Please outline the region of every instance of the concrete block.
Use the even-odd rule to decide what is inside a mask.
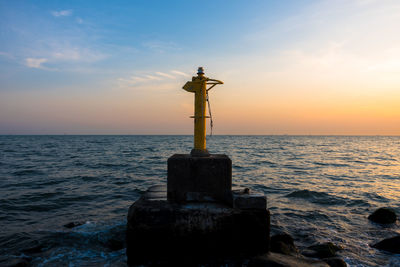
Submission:
[[[168,201],[175,203],[220,201],[226,203],[230,203],[232,198],[231,194],[232,178],[232,163],[229,157],[225,155],[216,154],[212,154],[208,157],[195,157],[188,154],[175,154],[168,159],[168,168],[167,189]]]
[[[250,192],[247,188],[244,190],[234,190],[232,193],[232,204],[233,208],[244,209],[262,209],[260,210],[266,209],[267,205],[267,200],[265,195],[260,193]]]
[[[264,211],[267,207],[267,199],[265,195],[256,193],[242,194],[238,194],[232,193],[232,204],[233,208],[240,209],[264,209]]]
[[[194,262],[205,262],[214,260],[253,256],[265,253],[269,250],[270,216],[268,209],[251,209],[236,209],[221,203],[206,203],[194,202],[183,204],[172,203],[166,200],[161,200],[160,197],[164,191],[159,189],[146,193],[129,208],[126,237],[127,243],[127,257],[129,266],[139,265],[164,264],[163,266],[192,266]],[[155,192],[157,197],[152,197]]]

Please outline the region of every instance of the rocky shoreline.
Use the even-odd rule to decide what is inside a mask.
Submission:
[[[320,243],[315,244],[301,250],[295,244],[295,240],[287,233],[279,233],[270,237],[270,252],[265,254],[247,258],[236,258],[199,262],[174,262],[174,266],[196,266],[213,267],[222,266],[231,267],[242,266],[255,267],[284,266],[288,267],[297,266],[301,267],[314,266],[312,267],[323,266],[338,267],[347,266],[346,262],[340,257],[340,251],[346,250],[346,248],[330,242]],[[10,259],[8,261],[0,263],[1,266],[10,267],[25,267],[32,266],[31,262],[33,257],[42,251],[43,246],[39,246],[30,248],[25,248],[20,251],[23,257]],[[367,217],[370,221],[379,225],[389,226],[396,223],[398,218],[393,209],[385,207],[378,209]],[[400,254],[400,235],[397,235],[369,245],[372,247],[389,253]],[[115,250],[125,249],[126,245],[125,240],[116,240],[113,237],[106,249]],[[69,222],[63,226],[68,229],[80,226],[83,222]],[[160,262],[156,263],[152,262],[146,266],[170,266],[171,262]],[[123,239],[121,234],[119,238]],[[118,243],[116,247],[115,243]]]
[[[288,233],[280,233],[271,237],[270,250],[272,254],[263,256],[256,259],[257,265],[253,266],[285,266],[289,267],[294,266],[323,266],[338,267],[347,266],[346,262],[336,253],[347,248],[328,242],[314,244],[301,251],[296,246],[294,243],[294,239]],[[398,218],[394,210],[386,207],[376,209],[371,215],[368,216],[368,220],[379,225],[389,226],[397,222]],[[376,243],[370,245],[371,247],[394,254],[400,254],[400,235],[384,239]],[[324,263],[328,265],[320,265]]]
[[[194,242],[195,246],[193,251],[189,250],[183,255],[175,252],[169,256],[163,258],[151,257],[147,257],[148,260],[139,264],[141,266],[198,266],[211,267],[224,266],[228,267],[245,266],[255,267],[284,266],[290,267],[324,266],[338,267],[347,266],[347,264],[341,256],[341,251],[345,251],[346,247],[330,242],[316,243],[300,250],[295,244],[295,240],[287,233],[278,233],[268,238],[268,248],[264,250],[253,246],[258,242],[253,242],[249,239],[233,238],[228,234],[229,242],[221,246],[213,247],[214,241],[211,245],[213,248],[211,254],[206,251],[210,244],[205,240],[200,239],[201,242]],[[371,214],[368,218],[373,224],[385,225],[386,228],[397,222],[397,216],[392,208],[379,208]],[[400,253],[400,236],[395,236],[370,245],[371,247],[391,253]],[[129,262],[129,254],[133,260],[136,254],[141,251],[140,245],[134,244],[127,253],[129,266],[137,266],[138,262]],[[258,253],[250,253],[238,254],[229,252],[233,248],[243,247],[244,243],[251,247],[251,252],[258,251]],[[146,248],[146,254],[151,255],[159,255],[159,248],[153,247],[149,252]],[[168,238],[174,245],[174,240],[181,240],[173,234]],[[182,228],[174,225],[170,225],[166,229],[171,229],[180,229]],[[129,221],[136,221],[128,219],[128,226],[135,229],[135,222],[131,226]],[[145,211],[140,217],[149,217]],[[190,252],[196,254],[196,259],[190,256]],[[253,227],[251,223],[244,228]],[[220,254],[216,251],[222,251],[226,254]],[[132,211],[138,207],[132,206]],[[146,210],[153,211],[155,207]],[[231,231],[239,234],[240,231]],[[160,213],[158,207],[156,214]],[[244,249],[238,249],[239,252]],[[190,242],[186,244],[194,244]]]

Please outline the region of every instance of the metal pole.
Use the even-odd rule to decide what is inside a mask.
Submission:
[[[192,81],[187,82],[183,87],[186,91],[195,93],[194,114],[193,119],[194,117],[194,149],[192,149],[191,154],[193,156],[210,156],[206,148],[206,109],[207,91],[213,87],[218,84],[222,84],[224,83],[218,80],[210,79],[204,76],[204,71],[203,67],[198,67],[198,76],[192,77]],[[208,84],[212,86],[207,89]]]

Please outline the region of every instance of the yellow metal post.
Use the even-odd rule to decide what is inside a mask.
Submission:
[[[208,156],[209,154],[206,148],[206,101],[207,91],[213,87],[218,84],[223,84],[223,82],[209,78],[204,76],[204,70],[201,66],[198,69],[198,76],[192,77],[192,81],[187,82],[183,87],[186,91],[195,93],[194,117],[194,148],[191,153],[194,156]],[[207,90],[207,85],[212,85],[208,88]]]

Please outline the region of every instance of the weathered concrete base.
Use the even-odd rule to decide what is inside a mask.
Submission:
[[[213,201],[228,203],[231,201],[232,174],[232,162],[228,156],[221,154],[211,154],[208,156],[195,156],[187,154],[175,154],[168,159],[168,174],[167,181],[168,201],[178,203]]]
[[[196,149],[192,149],[190,155],[193,157],[208,157],[210,156],[210,152],[209,154],[208,150],[202,150]]]
[[[206,262],[213,260],[254,256],[268,252],[269,245],[270,217],[268,209],[241,209],[217,203],[190,203],[181,205],[168,202],[166,188],[158,186],[151,188],[136,202],[129,209],[127,228],[127,251],[128,265],[171,263],[187,265],[194,262]]]
[[[265,195],[260,193],[250,192],[250,189],[246,188],[244,189],[233,189],[232,192],[232,201],[231,205],[233,208],[242,209],[266,209],[267,207],[267,200]]]

